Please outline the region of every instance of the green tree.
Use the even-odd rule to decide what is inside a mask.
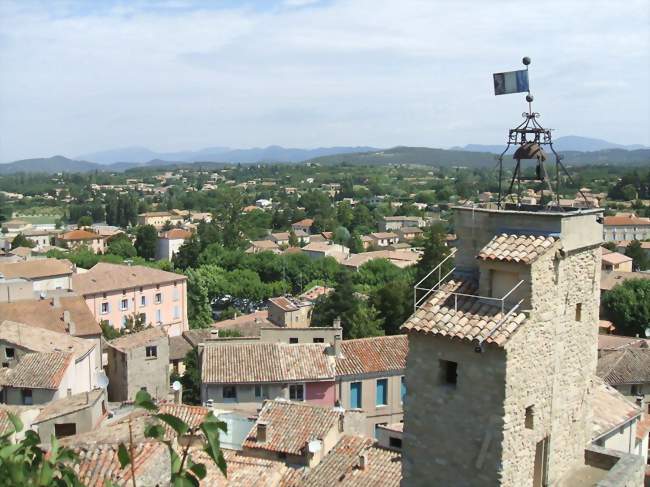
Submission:
[[[197,235],[194,234],[182,244],[177,253],[173,255],[172,261],[175,267],[185,270],[197,264],[202,249],[201,244]]]
[[[606,242],[601,246],[613,252],[617,251],[617,247],[615,242],[611,241],[610,242]]]
[[[385,333],[390,335],[399,333],[399,328],[413,312],[413,290],[411,282],[406,279],[399,279],[389,282],[373,291],[370,298],[370,303],[377,311],[382,321],[382,327]]]
[[[212,310],[209,297],[207,280],[203,274],[197,270],[189,268],[186,272],[188,278],[187,285],[188,319],[191,328],[206,328],[213,322],[212,317]]]
[[[296,234],[292,228],[289,233],[289,238],[288,243],[290,247],[298,247],[300,246],[300,242],[296,235]]]
[[[120,331],[109,324],[107,320],[101,320],[100,325],[102,332],[102,336],[107,340],[111,340],[119,337],[122,335]]]
[[[107,253],[120,256],[126,259],[135,257],[137,255],[137,251],[130,239],[126,234],[122,233],[118,233],[117,235],[113,236],[108,239]]]
[[[11,250],[15,249],[19,247],[26,247],[31,248],[35,247],[35,245],[32,241],[28,239],[21,233],[20,233],[16,235],[11,243]]]
[[[618,332],[624,335],[631,336],[646,336],[645,330],[649,327],[650,321],[650,279],[631,279],[617,285],[612,289],[604,294],[602,298],[602,303],[606,317],[614,323]]]
[[[93,222],[93,221],[92,217],[88,215],[83,215],[85,216],[82,216],[78,219],[77,224],[78,228],[88,227],[92,226]]]
[[[416,282],[420,281],[435,268],[450,254],[450,250],[446,243],[446,232],[444,227],[440,224],[435,224],[426,230],[424,236],[424,247],[423,254],[416,267]],[[426,280],[420,287],[431,286],[435,285],[438,281],[439,277],[443,277],[453,268],[453,264],[449,258],[442,266],[439,273],[435,273]]]
[[[197,405],[201,404],[201,394],[200,390],[201,384],[200,370],[199,366],[200,362],[197,348],[195,347],[188,351],[184,359],[185,373],[181,376],[180,381],[183,387],[182,391],[183,399],[183,403]]]
[[[625,251],[625,255],[633,259],[633,270],[638,271],[642,271],[648,269],[650,266],[650,260],[647,255],[641,244],[638,240],[634,240],[628,244]]]
[[[137,228],[136,233],[135,247],[139,256],[146,259],[152,259],[155,257],[158,238],[156,228],[152,225],[142,225]]]
[[[351,314],[345,314],[341,317],[342,323],[345,322],[344,329],[347,329],[347,337],[350,339],[370,337],[384,335],[381,325],[382,321],[376,309],[372,306],[364,302],[360,302],[353,310]]]

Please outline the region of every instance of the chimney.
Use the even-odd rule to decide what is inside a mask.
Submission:
[[[341,338],[339,335],[335,335],[334,340],[334,356],[336,357],[340,357],[342,356],[341,345]]]
[[[337,328],[340,329],[341,327],[341,321],[340,316],[338,316],[334,319],[333,324],[333,328]]]
[[[363,471],[367,469],[368,465],[368,458],[366,453],[364,452],[359,455],[359,461],[358,468]]]
[[[72,396],[72,390],[73,389],[69,388],[67,390],[67,396],[68,398]]]
[[[268,426],[266,422],[262,422],[258,421],[257,423],[256,434],[256,439],[257,443],[266,443],[267,439],[267,430]]]
[[[57,308],[61,307],[60,306],[60,300],[58,296],[53,296],[51,302],[52,307]]]

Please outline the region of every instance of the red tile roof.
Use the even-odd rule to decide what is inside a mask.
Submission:
[[[1,385],[15,387],[53,390],[58,388],[67,370],[73,362],[74,358],[73,353],[53,352],[48,353],[29,353],[24,355],[15,367],[9,370],[0,380]]]
[[[641,226],[650,225],[650,218],[640,218],[633,215],[624,215],[619,216],[604,216],[604,226]]]
[[[49,277],[67,275],[72,275],[73,271],[73,266],[71,262],[67,260],[60,260],[49,258],[47,259],[38,259],[21,262],[9,263],[0,263],[0,271],[6,279],[17,278],[32,279]]]
[[[482,340],[502,346],[525,320],[526,316],[522,313],[514,313],[502,321],[507,313],[502,314],[500,307],[495,306],[481,302],[477,297],[457,296],[457,307],[453,291],[463,294],[474,295],[476,290],[476,284],[466,281],[451,281],[446,283],[431,296],[402,326],[401,330],[414,331],[467,340]]]
[[[297,455],[301,455],[309,440],[322,439],[333,429],[339,427],[339,419],[342,413],[334,409],[306,404],[286,401],[271,400],[265,402],[259,414],[257,422],[261,422],[266,423],[266,441],[262,442],[257,441],[257,423],[252,428],[243,444],[244,448],[264,450]]]
[[[184,229],[176,228],[163,233],[162,238],[169,239],[181,239],[185,240],[190,238],[193,234],[189,231]]]
[[[156,342],[159,340],[167,338],[167,332],[161,327],[150,326],[142,331],[135,333],[128,334],[112,340],[108,342],[109,345],[123,352],[129,350],[145,346],[150,343]]]
[[[616,252],[606,252],[608,253],[603,253],[602,258],[602,262],[607,264],[614,265],[630,262],[633,260],[632,258],[620,253]]]
[[[248,383],[297,381],[314,380],[334,380],[335,374],[334,358],[327,353],[328,344],[303,344],[257,343],[228,343],[206,344],[203,354],[201,376],[204,383],[229,383],[233,384]]]
[[[395,451],[373,446],[373,439],[345,435],[317,466],[306,471],[299,484],[312,487],[324,487],[347,486],[351,487],[366,486],[399,487],[402,478],[401,459],[401,454]],[[367,461],[365,468],[361,469],[360,458],[364,454]]]
[[[243,455],[237,451],[222,449],[227,468],[227,478],[223,475],[213,461],[203,450],[191,449],[191,457],[194,462],[205,464],[207,471],[207,475],[201,482],[201,486],[212,487],[277,487],[283,484],[284,480],[293,474],[296,470],[287,466],[281,461],[258,458]]]
[[[87,272],[82,274],[75,274],[72,279],[73,290],[85,295],[89,294],[134,288],[151,285],[185,281],[187,277],[181,274],[173,273],[150,267],[138,265],[132,266],[99,262]]]
[[[557,240],[553,237],[524,235],[512,235],[502,234],[492,238],[492,240],[480,250],[477,258],[484,260],[494,260],[514,262],[522,262],[528,264],[532,263],[540,256],[549,250]]]
[[[99,234],[82,229],[78,229],[68,232],[64,233],[56,237],[61,240],[72,241],[89,240],[102,239],[103,237]]]
[[[400,371],[404,370],[406,366],[406,358],[408,351],[408,337],[404,335],[389,336],[347,340],[341,341],[341,357],[336,357],[336,368],[337,376],[364,374],[377,372]]]

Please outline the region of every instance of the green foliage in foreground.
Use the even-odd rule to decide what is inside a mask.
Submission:
[[[26,431],[23,439],[17,442],[12,441],[13,434],[22,432],[24,427],[20,419],[11,413],[7,413],[13,427],[0,437],[0,485],[6,486],[73,487],[84,487],[73,466],[79,460],[73,450],[60,446],[56,437],[52,436],[50,449],[47,451],[40,447],[41,441],[39,435],[33,430]],[[172,414],[160,413],[148,393],[140,390],[136,396],[135,405],[146,410],[159,421],[153,422],[145,427],[145,436],[163,443],[168,447],[171,463],[171,485],[178,487],[190,486],[199,487],[200,481],[206,477],[207,469],[205,464],[192,461],[190,454],[190,447],[195,441],[186,441],[181,448],[179,439],[190,436],[195,440],[201,439],[204,452],[209,456],[225,477],[228,471],[219,440],[220,432],[227,432],[227,424],[218,420],[210,411],[198,426],[192,428],[181,419]],[[118,459],[122,469],[130,468],[135,479],[133,459],[130,454],[131,446],[121,443],[118,449]],[[175,438],[167,439],[165,429],[161,423],[167,424],[175,434]],[[112,483],[107,478],[104,485],[112,487]]]

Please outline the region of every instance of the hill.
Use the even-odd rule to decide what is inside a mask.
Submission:
[[[104,170],[101,165],[82,160],[69,159],[63,156],[58,155],[47,158],[42,158],[26,159],[4,164],[0,164],[0,174],[11,174],[20,172],[33,173],[47,173],[49,174],[61,172],[88,172],[96,170]]]
[[[618,144],[600,139],[577,136],[563,136],[554,140],[554,146],[557,151],[562,151],[593,152],[614,149],[631,150],[647,149],[649,148],[639,144],[627,145]],[[499,154],[506,148],[505,142],[503,145],[492,145],[468,144],[462,147],[453,147],[454,150],[463,150],[473,152],[487,152]]]

